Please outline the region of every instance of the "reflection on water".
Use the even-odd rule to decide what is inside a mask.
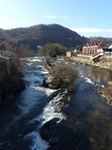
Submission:
[[[87,77],[91,78],[97,82],[102,83],[103,82],[104,83],[108,81],[111,81],[112,79],[111,73],[102,68],[97,67],[93,67],[82,65],[78,65],[78,69],[80,74],[81,74],[85,77]]]
[[[95,88],[95,82],[97,82],[97,86],[106,85],[107,81],[109,81],[112,79],[111,77],[111,73],[104,70],[103,69],[95,68],[87,66],[78,65],[77,69],[78,68],[80,76],[77,81],[77,85],[76,89],[75,94],[72,95],[70,104],[67,111],[67,114],[71,119],[67,125],[68,126],[73,129],[77,142],[77,146],[81,149],[86,149],[83,147],[85,142],[89,147],[89,149],[96,150],[111,150],[112,148],[112,107],[107,104],[105,99],[102,98],[97,95],[97,92]],[[82,135],[82,143],[78,138],[78,137],[76,133],[78,133]],[[86,141],[85,141],[85,137],[87,138]],[[87,79],[89,79],[88,81],[87,83]],[[82,146],[82,147],[79,146],[83,145]]]

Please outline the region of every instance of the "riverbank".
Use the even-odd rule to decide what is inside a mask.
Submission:
[[[91,61],[90,58],[92,56],[87,55],[83,55],[79,54],[77,56],[73,56],[68,58],[66,57],[59,57],[61,58],[68,61],[72,61],[84,64],[89,65],[95,67],[97,67],[105,69],[108,71],[112,71],[112,66],[111,68],[112,64],[112,58],[108,56],[106,59],[106,61],[96,62],[95,63],[92,59]]]
[[[0,96],[1,94],[0,99],[0,104],[3,102],[6,97],[11,95],[14,94],[14,95],[19,93],[21,91],[25,89],[25,84],[22,78],[18,76],[11,76],[8,80],[1,82],[0,87]]]
[[[109,104],[111,107],[112,105],[112,88],[102,88],[102,89],[98,91],[98,94],[106,99],[108,105]]]
[[[4,76],[5,74],[5,78],[1,79],[0,84],[0,105],[5,99],[5,98],[11,95],[13,95],[17,94],[21,91],[25,89],[25,84],[23,79],[22,79],[24,75],[23,74],[22,72],[18,70],[18,69],[14,63],[11,63],[10,70],[10,74],[8,74],[6,70],[4,73],[3,69],[5,69],[5,66],[2,70],[1,72]]]

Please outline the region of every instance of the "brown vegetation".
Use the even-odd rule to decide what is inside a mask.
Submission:
[[[106,98],[107,102],[107,104],[112,105],[112,87],[108,86],[110,87],[104,88],[102,88],[102,89],[98,91],[98,94]]]
[[[17,43],[16,43],[12,41],[8,38],[0,38],[0,50],[8,50],[15,51],[16,49]]]
[[[49,83],[56,88],[72,88],[76,85],[76,81],[78,73],[76,69],[70,65],[69,65],[62,63],[62,64],[55,66],[51,71],[50,69],[50,74],[52,77],[52,81]]]
[[[19,58],[22,57],[28,57],[33,56],[33,52],[28,45],[24,45],[22,44],[18,47],[18,51],[16,53]]]
[[[108,93],[111,98],[112,98],[112,87],[108,87],[107,90]]]
[[[46,65],[51,66],[51,57],[48,55],[46,56],[45,67]]]

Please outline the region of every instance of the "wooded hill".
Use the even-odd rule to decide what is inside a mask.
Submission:
[[[107,47],[111,45],[112,45],[112,38],[99,37],[90,37],[89,40],[91,42],[99,41],[104,43]]]
[[[48,43],[57,43],[63,46],[68,48],[75,47],[79,45],[80,46],[86,44],[89,40],[89,42],[102,41],[106,45],[108,46],[112,44],[112,38],[94,37],[87,38],[85,37],[81,37],[80,35],[73,31],[67,28],[57,24],[51,24],[47,25],[41,24],[42,25],[37,25],[29,27],[23,28],[17,28],[8,30],[4,30],[0,28],[0,37],[4,37],[9,39],[13,41],[18,46],[20,46],[22,44],[29,45],[31,49],[36,50],[37,50],[37,45],[39,46],[43,46]]]
[[[26,28],[18,28],[7,30],[0,30],[0,37],[7,37],[18,43],[18,46],[22,45],[20,44],[25,44],[29,45],[31,49],[36,50],[37,50],[37,45],[42,46],[43,46],[47,43],[58,43],[68,48],[75,47],[79,45],[79,46],[84,44],[87,43],[88,39],[84,37],[81,37],[80,35],[73,31],[67,28],[60,25],[54,24],[46,25],[40,24],[42,25],[37,25]]]

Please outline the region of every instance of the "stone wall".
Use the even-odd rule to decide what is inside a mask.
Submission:
[[[84,58],[84,55],[80,56],[74,56],[69,58],[69,60],[77,62],[84,64],[86,64],[90,65],[97,66],[107,69],[112,70],[111,67],[112,69],[112,58],[111,60],[109,56],[109,58],[107,57],[106,61],[103,61],[95,62],[92,60],[90,60],[90,58],[85,56]]]

